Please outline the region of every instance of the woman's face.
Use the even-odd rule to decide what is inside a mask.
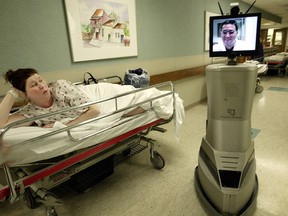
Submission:
[[[44,103],[51,98],[51,94],[46,81],[38,74],[35,74],[31,76],[26,80],[26,87],[25,85],[26,92],[25,92],[28,99],[29,99],[36,104],[42,104]]]

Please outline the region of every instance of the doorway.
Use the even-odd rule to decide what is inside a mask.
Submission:
[[[268,42],[267,38],[268,36],[268,29],[261,29],[260,34],[261,41],[260,41],[264,47],[269,47],[270,45]]]
[[[287,28],[283,28],[285,29],[274,29],[272,44],[273,47],[277,47],[278,48],[278,52],[285,52],[286,43],[287,33]]]

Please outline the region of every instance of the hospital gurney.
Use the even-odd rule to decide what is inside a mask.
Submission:
[[[154,140],[146,137],[151,130],[166,132],[160,126],[169,122],[174,118],[177,126],[177,116],[183,112],[182,100],[178,97],[171,82],[168,82],[141,89],[132,90],[128,85],[124,91],[119,93],[118,85],[106,83],[86,86],[82,86],[83,90],[92,95],[100,94],[99,98],[95,97],[93,101],[79,106],[73,107],[13,123],[0,130],[0,143],[10,145],[9,155],[0,158],[0,163],[6,178],[6,184],[0,181],[0,202],[9,199],[11,204],[23,196],[29,208],[36,208],[40,202],[47,206],[47,215],[56,215],[54,207],[61,204],[60,200],[49,191],[64,182],[81,178],[81,173],[93,166],[103,162],[105,166],[115,165],[120,161],[114,160],[117,156],[125,159],[141,151],[150,145],[150,159],[153,166],[157,169],[161,169],[166,165],[163,158],[154,147]],[[47,129],[36,127],[16,127],[25,122],[30,122],[59,113],[88,106],[96,103],[104,113],[97,117],[72,126],[64,127],[60,124],[58,128]],[[125,111],[133,109],[139,106],[145,107],[146,112],[130,117],[121,117]],[[114,89],[118,96],[113,96],[113,91],[107,94],[107,90]],[[108,176],[112,172],[111,168],[103,173]],[[156,88],[170,88],[170,90],[161,91]],[[79,191],[84,191],[88,188],[83,186]],[[136,95],[140,95],[141,101]],[[106,97],[102,97],[102,92]]]
[[[268,66],[268,69],[271,70],[277,70],[278,72],[278,76],[283,76],[287,73],[288,69],[288,53],[286,52],[280,52],[282,53],[278,53],[275,55],[269,56],[264,58],[264,64],[265,62]]]
[[[266,74],[268,70],[268,66],[267,64],[263,64],[257,61],[253,60],[249,60],[244,63],[249,63],[256,64],[257,68],[258,68],[256,84],[255,91],[257,93],[261,93],[263,90],[263,86],[259,85],[261,84],[260,77],[261,76],[265,75]]]

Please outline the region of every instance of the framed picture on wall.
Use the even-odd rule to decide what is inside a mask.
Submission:
[[[65,6],[69,32],[73,62],[105,59],[126,57],[137,56],[137,46],[136,23],[135,0],[72,0],[65,0]]]
[[[209,24],[210,18],[210,17],[215,16],[219,16],[220,14],[210,12],[206,11],[205,12],[205,46],[204,44],[205,48],[205,51],[209,51],[209,28],[210,22]]]

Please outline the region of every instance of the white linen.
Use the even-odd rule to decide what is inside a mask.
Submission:
[[[249,63],[247,64],[251,64],[251,63],[256,65],[258,69],[258,75],[261,75],[266,73],[268,69],[268,68],[267,64],[263,64],[257,61],[253,60],[249,60],[245,62],[244,63],[244,64]]]
[[[22,127],[10,129],[4,136],[4,143],[11,146],[7,154],[0,156],[0,164],[8,160],[11,166],[15,166],[51,158],[94,145],[118,136],[135,128],[149,123],[161,118],[167,119],[171,117],[173,113],[173,96],[169,95],[154,101],[153,106],[155,112],[147,112],[138,118],[126,123],[108,130],[100,134],[79,142],[71,141],[65,132],[60,133],[38,141],[21,144],[21,142],[50,132],[66,126],[57,121],[53,128],[29,127]],[[102,83],[79,87],[93,100],[97,100],[110,97],[134,90],[133,86],[120,86],[116,84]],[[90,134],[112,125],[116,125],[128,118],[121,118],[124,112],[122,112],[107,118],[103,118],[91,123],[77,127],[71,130],[73,137],[79,137]],[[149,99],[152,97],[166,93],[168,91],[160,91],[156,88],[152,88],[123,97],[117,98],[118,109],[120,109]],[[176,124],[175,131],[178,135],[185,116],[183,101],[175,94],[176,104],[176,109],[175,118]],[[98,104],[102,115],[113,112],[116,108],[114,99]],[[143,107],[148,108],[147,102]]]
[[[274,55],[270,56],[264,58],[264,62],[272,63],[275,62],[283,62],[283,63],[288,61],[288,53],[286,52],[280,52],[282,53],[278,53]]]

